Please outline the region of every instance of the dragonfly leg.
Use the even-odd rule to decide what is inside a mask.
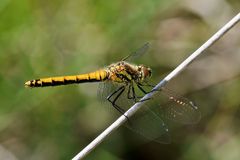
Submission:
[[[107,100],[110,100],[111,97],[121,90],[123,90],[125,87],[126,86],[122,86],[120,87],[109,95],[107,96]],[[112,102],[111,100],[110,102]]]
[[[117,111],[123,115],[129,120],[127,116],[124,115],[125,110],[120,107],[116,104],[117,99],[119,98],[124,91],[125,90],[125,86],[122,86],[120,87],[115,91],[108,96],[107,99]],[[111,97],[112,97],[116,94],[118,95],[112,100],[111,101]]]
[[[151,92],[152,91],[148,92],[146,91],[141,87],[142,85],[141,84],[137,84],[137,87],[145,94],[147,94]],[[152,98],[149,98],[141,100],[138,102],[143,102],[151,99]]]
[[[146,83],[146,86],[153,87],[154,87],[156,86],[148,83],[149,82],[144,82]]]
[[[146,91],[141,87],[141,84],[137,84],[137,87],[145,94],[150,93]]]
[[[149,93],[158,91],[162,91],[162,89],[152,89],[151,91],[147,92],[146,91],[144,92],[143,88],[140,86],[154,87],[156,87],[154,85],[147,83],[149,82],[143,82],[146,84],[138,83],[138,88],[146,94]]]
[[[149,83],[145,81],[146,82],[141,83],[137,83],[141,86],[154,87],[155,87],[155,85],[149,84]],[[146,84],[143,84],[144,83]]]
[[[137,85],[138,87],[142,92],[146,94],[149,93],[158,91],[162,91],[162,89],[154,89],[148,92],[145,91],[141,86],[155,87],[154,86],[154,85],[149,84],[146,82],[145,81],[146,85],[140,83]]]
[[[133,84],[131,88],[132,88],[132,90],[133,98],[136,104],[137,100],[138,102],[137,98],[142,98],[137,96],[136,95],[135,90]]]
[[[129,96],[126,98],[130,99],[134,99],[133,98],[131,95],[131,85],[129,85],[128,90],[127,96]]]
[[[128,97],[126,98],[131,99],[133,99],[135,103],[137,101],[136,97],[137,99],[135,92],[134,87],[131,83],[131,85],[129,85],[128,91],[128,95],[127,93]]]

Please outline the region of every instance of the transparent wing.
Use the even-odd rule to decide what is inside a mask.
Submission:
[[[150,101],[148,101],[146,105],[148,105],[150,109],[160,117],[166,120],[170,120],[174,121],[178,123],[189,124],[197,123],[200,119],[201,118],[201,114],[197,106],[191,101],[173,92],[166,88],[164,88],[160,91],[155,91],[157,92]]]
[[[169,134],[168,127],[162,119],[149,109],[148,110],[148,106],[144,106],[146,105],[142,106],[140,110],[137,111],[133,116],[129,118],[129,122],[127,123],[127,127],[131,130],[137,133],[151,141],[153,141],[161,143],[166,143],[166,144],[171,142],[171,139]]]
[[[149,49],[150,45],[148,41],[147,43],[146,43],[141,47],[131,54],[121,60],[124,61],[131,61],[141,56],[145,53],[147,53],[145,52]]]
[[[149,109],[148,106],[143,106],[138,112],[131,117],[130,117],[128,122],[124,125],[128,128],[134,132],[139,134],[149,140],[154,141],[161,143],[170,143],[170,137],[168,133],[168,128],[161,118]],[[123,85],[121,85],[109,82],[104,82],[99,84],[98,96],[103,102],[107,102],[107,97],[121,86]],[[126,86],[125,90],[115,103],[122,108],[125,111],[135,103],[133,99],[128,99],[128,86]],[[111,104],[109,101],[107,105],[112,114],[120,116],[122,114],[116,110]],[[136,90],[137,95],[142,91]],[[137,89],[137,87],[134,88]]]
[[[164,88],[160,91],[156,91],[153,97],[149,100],[142,102],[143,107],[139,110],[131,117],[129,119],[125,126],[131,130],[147,138],[147,139],[155,141],[161,143],[170,143],[171,139],[169,135],[167,123],[171,121],[184,124],[190,124],[195,123],[199,121],[201,116],[200,112],[197,107],[193,102],[173,92],[166,88]],[[118,88],[122,86],[121,85],[108,82],[100,84],[98,93],[102,100],[106,102],[107,96],[113,92]],[[125,111],[134,104],[133,100],[127,98],[128,92],[127,85],[122,95],[118,99],[116,103],[119,106]],[[108,105],[114,113],[118,115],[121,115],[109,102]],[[137,90],[136,92],[138,96],[141,91]],[[137,89],[137,87],[134,88]]]
[[[191,101],[177,94],[166,88],[164,88],[160,91],[156,91],[155,95],[149,100],[142,102],[144,106],[134,115],[129,119],[134,125],[130,126],[144,136],[151,140],[162,143],[169,143],[171,140],[168,131],[170,123],[173,122],[184,124],[189,124],[196,123],[201,119],[201,114],[197,106]],[[131,118],[135,119],[132,122]],[[170,128],[173,129],[175,128]]]

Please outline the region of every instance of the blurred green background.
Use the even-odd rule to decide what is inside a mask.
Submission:
[[[79,74],[98,69],[123,58],[147,42],[151,43],[151,50],[137,61],[153,68],[153,77],[156,82],[168,73],[228,21],[240,11],[240,0],[217,0],[209,1],[185,0],[181,1],[173,0],[136,0],[124,1],[70,0],[66,1],[58,0],[47,1],[43,0],[0,0],[0,137],[0,159],[10,160],[27,159],[33,160],[48,159],[70,159],[82,149],[116,119],[98,100],[97,95],[98,84],[86,84],[57,87],[30,89],[24,87],[24,81],[32,79],[51,76]],[[240,28],[238,24],[219,41],[168,85],[173,90],[193,100],[200,108],[203,117],[198,124],[179,127],[172,132],[173,143],[166,145],[153,142],[143,142],[142,138],[123,127],[119,128],[92,152],[85,159],[104,159],[109,160],[132,159],[169,159],[188,160],[192,159],[235,160],[240,159],[240,93]]]

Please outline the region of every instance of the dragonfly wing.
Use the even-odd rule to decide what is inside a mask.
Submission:
[[[135,113],[132,117],[129,118],[129,122],[127,123],[127,127],[131,130],[135,132],[148,139],[149,140],[161,143],[163,143],[167,144],[171,142],[171,140],[170,136],[168,132],[168,126],[163,122],[164,121],[153,112],[147,108],[149,106],[142,106],[142,108]]]
[[[200,119],[201,118],[201,114],[197,106],[191,101],[181,96],[174,93],[168,89],[164,88],[160,91],[155,91],[157,92],[152,99],[148,102],[151,110],[158,115],[158,116],[164,118],[162,119],[172,120],[178,123],[189,124],[197,123]]]
[[[166,124],[164,123],[162,119],[149,109],[148,106],[144,106],[139,110],[133,116],[129,118],[129,121],[125,123],[125,126],[134,132],[148,139],[149,140],[151,140],[162,143],[169,143],[170,141],[170,137],[168,133],[168,129]],[[116,90],[120,87],[123,86],[116,83],[106,82],[102,82],[104,83],[99,84],[98,97],[102,100],[100,101],[106,102],[107,97]],[[122,108],[125,111],[135,103],[133,99],[129,99],[127,98],[128,90],[128,86],[126,86],[125,90],[115,103]],[[115,115],[120,116],[121,114],[112,106],[110,102],[106,106],[110,107],[110,111]],[[136,94],[140,91],[136,90]]]
[[[111,82],[106,81],[104,82],[100,82],[98,86],[98,89],[97,96],[101,102],[106,102],[108,95],[109,95],[116,89],[118,88],[111,83]]]
[[[122,61],[131,61],[141,56],[145,53],[146,53],[146,52],[149,48],[150,45],[148,41],[147,43],[146,43],[141,47],[134,52],[128,56],[122,59]]]

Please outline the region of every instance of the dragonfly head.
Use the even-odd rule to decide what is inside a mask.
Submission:
[[[151,77],[152,72],[151,68],[147,67],[143,65],[139,65],[138,68],[139,73],[140,71],[140,77],[141,81],[145,80],[146,78]]]

